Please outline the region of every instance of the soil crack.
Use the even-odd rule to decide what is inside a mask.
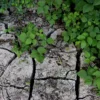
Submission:
[[[56,77],[48,76],[50,77],[38,78],[34,79],[37,80],[46,80],[50,79],[57,80],[69,80],[76,81],[74,79],[70,79],[65,77]]]
[[[34,83],[36,70],[36,62],[34,58],[32,58],[33,65],[33,69],[30,81],[30,87],[29,96],[28,100],[30,100],[32,96],[32,94]]]
[[[76,60],[77,58],[76,65],[76,72],[79,72],[80,70],[80,65],[81,61],[80,63],[80,58],[82,51],[80,48],[78,51],[77,49]],[[76,100],[79,100],[79,91],[80,79],[78,75],[77,74],[75,87],[76,95]]]

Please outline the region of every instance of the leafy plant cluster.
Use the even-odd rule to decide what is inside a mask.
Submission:
[[[74,0],[74,3],[72,0],[73,5],[75,6],[74,9],[70,10],[69,12],[64,14],[63,19],[64,24],[65,22],[65,30],[67,30],[63,32],[64,41],[69,42],[74,42],[76,46],[77,47],[83,49],[83,50],[85,53],[85,59],[86,57],[85,62],[88,63],[89,63],[95,60],[97,56],[99,59],[100,55],[100,22],[99,24],[100,20],[100,10],[99,5],[100,7],[100,1],[98,0]],[[69,4],[70,6],[70,1]]]
[[[100,95],[100,69],[96,66],[91,67],[89,66],[87,70],[82,69],[79,73],[78,71],[78,75],[82,78],[84,79],[84,81],[87,85],[91,85],[95,87],[96,89],[97,94]]]
[[[63,2],[63,0],[39,0],[37,3],[37,13],[39,14],[43,14],[41,15],[45,16],[46,20],[52,25],[56,23],[55,22],[62,16],[61,14],[62,10],[60,9]]]
[[[1,0],[0,3],[0,12],[2,13],[9,8],[12,7],[15,9],[16,13],[21,14],[23,14],[26,10],[28,8],[32,8],[34,5],[33,0]]]
[[[67,1],[59,0],[53,0],[55,1],[47,0],[42,0],[37,3],[38,8],[37,10],[38,14],[41,14],[46,17],[46,18],[50,23],[52,25],[56,23],[56,22],[60,20],[64,24],[65,30],[62,35],[65,42],[70,42],[68,43],[74,42],[75,46],[84,50],[83,51],[85,52],[85,61],[86,63],[90,63],[96,59],[96,57],[100,57],[100,23],[99,24],[100,18],[100,10],[99,5],[100,7],[100,1],[98,0],[65,0]]]
[[[47,38],[45,34],[43,33],[42,29],[39,30],[33,23],[29,23],[28,25],[21,30],[21,32],[19,32],[16,34],[18,38],[18,39],[19,40],[15,41],[15,45],[13,49],[14,52],[20,57],[23,53],[27,51],[31,52],[30,56],[33,58],[34,58],[39,62],[43,62],[45,55],[45,54],[47,51],[46,47],[47,47],[48,44],[53,44],[54,42],[52,38]]]

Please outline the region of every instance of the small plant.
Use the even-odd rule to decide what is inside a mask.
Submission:
[[[52,0],[54,1],[48,0],[40,0],[37,4],[38,6],[37,13],[40,14],[44,15],[49,23],[52,25],[56,23],[55,22],[61,17],[61,15],[62,10],[59,8],[61,8],[62,0]]]
[[[98,95],[100,95],[100,69],[99,68],[95,66],[91,67],[90,66],[85,70],[83,69],[81,70],[77,73],[79,77],[80,76],[83,80],[84,78],[84,82],[88,85],[91,85],[95,87]]]
[[[4,0],[0,1],[0,12],[2,13],[6,10],[11,7],[15,8],[16,13],[19,14],[23,14],[26,10],[28,8],[32,8],[34,5],[33,0],[9,0],[11,1],[7,0]]]
[[[43,34],[43,32],[40,28],[40,30],[33,25],[33,23],[30,23],[20,31],[22,32],[20,33],[15,34],[17,35],[18,39],[15,43],[15,45],[13,49],[14,52],[20,57],[23,52],[28,51],[28,52],[31,51],[31,54],[30,54],[33,59],[34,57],[37,61],[42,62],[43,62],[45,54],[47,51],[46,46],[49,44],[53,44],[54,42],[52,38],[47,38],[45,34]]]
[[[85,55],[85,59],[86,57],[85,61],[86,63],[90,63],[94,61],[96,58],[97,56],[99,59],[100,52],[99,54],[100,50],[100,22],[99,24],[100,18],[100,14],[99,10],[98,5],[100,5],[98,0],[93,2],[89,0],[85,0],[88,2],[86,2],[83,0],[80,1],[78,0],[75,1],[71,3],[71,2],[68,3],[70,4],[66,5],[70,7],[72,3],[75,5],[75,8],[69,10],[69,7],[66,14],[66,11],[63,16],[63,21],[65,24],[65,30],[62,35],[63,35],[64,41],[69,42],[69,43],[74,42],[77,48],[80,48],[84,51]]]

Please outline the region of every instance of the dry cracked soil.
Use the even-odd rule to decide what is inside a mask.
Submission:
[[[92,91],[93,87],[88,86],[84,84],[84,81],[79,78],[76,73],[79,71],[81,66],[82,66],[83,60],[82,55],[81,57],[82,52],[77,50],[73,44],[67,45],[61,41],[58,42],[55,47],[52,47],[46,56],[43,63],[40,63],[36,62],[36,69],[34,69],[34,62],[27,52],[23,54],[20,58],[17,57],[15,53],[13,53],[11,49],[13,48],[12,41],[16,38],[14,38],[13,34],[10,33],[8,34],[3,31],[8,27],[13,26],[14,22],[10,20],[11,21],[8,21],[10,17],[8,15],[6,19],[5,17],[4,23],[2,20],[0,23],[0,100],[28,100],[30,89],[30,84],[32,77],[31,77],[34,71],[35,73],[35,74],[33,90],[32,92],[31,90],[32,96],[31,100],[100,100],[100,97],[97,97]],[[34,19],[31,21],[33,22],[38,26],[42,26],[43,29],[45,34],[49,34],[52,30],[53,34],[50,36],[54,39],[58,38],[57,37],[57,35],[61,34],[62,30],[60,27],[54,26],[54,28],[51,28],[44,23],[43,22],[42,18],[35,16],[34,15]],[[26,23],[28,22],[27,20]]]

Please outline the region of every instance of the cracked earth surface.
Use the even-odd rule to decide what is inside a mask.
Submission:
[[[56,49],[51,49],[51,51],[50,51],[42,64],[38,63],[37,64],[36,68],[36,72],[34,88],[32,95],[33,100],[73,100],[76,98],[75,93],[75,89],[76,73],[75,69],[76,65],[76,56],[75,58],[76,52],[72,53],[64,53],[61,51],[55,48]],[[4,70],[0,70],[0,77],[0,100],[27,100],[28,96],[29,88],[30,77],[32,72],[32,60],[29,56],[28,54],[24,54],[21,58],[17,58],[14,54],[10,52],[2,46],[0,50],[0,68]],[[59,63],[60,62],[59,60],[63,60],[63,62]],[[72,59],[72,63],[71,61]],[[58,58],[59,56],[59,59]]]
[[[81,52],[81,51],[76,50],[76,49],[73,44],[72,44],[68,46],[62,46],[64,44],[62,43],[60,43],[61,45],[63,48],[59,48],[59,43],[59,42],[58,41],[57,47],[52,48],[46,56],[43,63],[42,64],[37,62],[36,63],[36,70],[33,89],[32,96],[31,100],[100,100],[100,97],[97,97],[92,91],[93,87],[90,87],[84,84],[83,80],[82,80],[78,77],[77,76],[76,71],[77,73],[80,69],[81,64],[83,59],[81,58],[80,60]],[[34,69],[33,68],[34,63],[28,53],[24,53],[19,59],[11,50],[12,46],[12,40],[14,40],[14,36],[11,34],[1,34],[4,32],[0,31],[0,77],[0,100],[28,100],[30,89],[30,82],[31,74],[32,76]],[[58,29],[57,29],[51,37],[56,38],[58,33],[56,33],[62,30]],[[46,34],[51,30],[48,29],[47,31],[47,27],[44,27],[44,30]],[[40,19],[42,18],[37,18],[36,20],[38,23],[39,26],[41,24],[39,20],[43,21]],[[5,29],[4,24],[3,27]]]

